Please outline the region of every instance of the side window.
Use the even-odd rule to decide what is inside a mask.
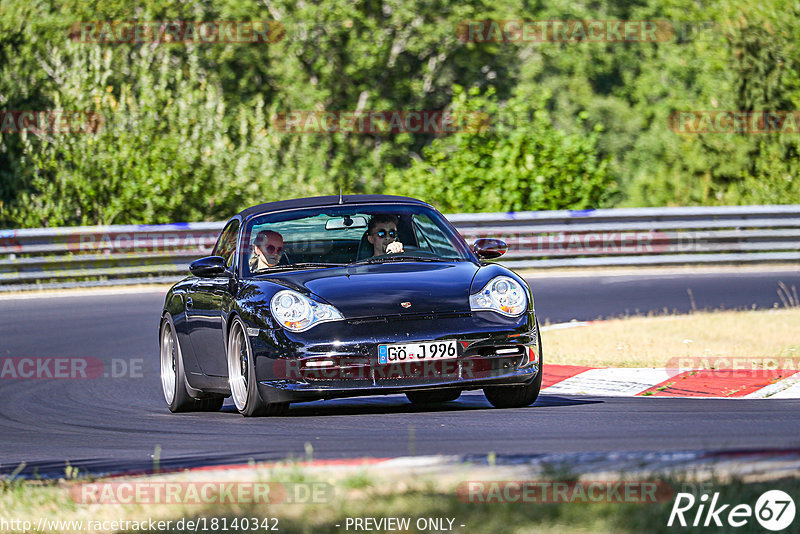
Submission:
[[[425,215],[416,215],[414,219],[414,229],[419,247],[425,250],[444,257],[453,255],[454,251],[450,240],[443,234],[441,230],[430,218]]]
[[[231,265],[236,247],[239,224],[239,220],[234,220],[225,227],[218,240],[214,250],[213,255],[222,256],[225,260],[226,267],[231,267]]]

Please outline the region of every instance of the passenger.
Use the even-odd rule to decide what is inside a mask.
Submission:
[[[249,263],[250,271],[254,272],[276,266],[281,260],[284,247],[284,243],[282,235],[277,232],[269,230],[265,230],[258,233],[254,241],[252,253]]]
[[[368,224],[367,233],[367,239],[373,247],[373,256],[377,256],[387,254],[400,253],[404,252],[403,244],[397,240],[398,236],[397,226],[398,222],[398,217],[390,214],[378,214],[372,216]]]

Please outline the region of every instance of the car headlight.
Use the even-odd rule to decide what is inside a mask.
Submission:
[[[319,323],[344,319],[341,313],[333,306],[316,302],[293,290],[281,290],[273,296],[270,303],[270,308],[274,319],[283,327],[292,332],[302,332]]]
[[[481,311],[486,310],[495,311],[507,316],[519,316],[527,310],[527,295],[521,284],[510,277],[504,276],[499,276],[492,279],[477,293],[470,295],[470,307],[472,311]]]

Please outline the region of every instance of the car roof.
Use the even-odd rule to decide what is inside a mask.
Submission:
[[[408,197],[388,195],[342,195],[331,195],[314,197],[294,199],[264,203],[247,208],[239,212],[238,216],[245,220],[251,216],[271,212],[275,212],[292,209],[329,206],[342,204],[346,205],[388,203],[402,203],[428,206],[430,205],[420,200]]]

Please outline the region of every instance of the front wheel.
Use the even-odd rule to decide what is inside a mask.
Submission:
[[[538,375],[531,384],[519,386],[494,386],[484,388],[484,393],[488,401],[496,408],[505,408],[524,407],[532,405],[537,399],[541,388],[542,378],[542,370],[540,366]]]
[[[280,415],[288,409],[288,403],[264,403],[258,391],[255,370],[255,363],[252,356],[252,352],[244,324],[240,318],[236,317],[233,321],[228,338],[227,356],[229,383],[232,398],[237,409],[243,416]]]
[[[529,385],[513,386],[493,386],[484,388],[484,393],[488,401],[496,408],[507,408],[524,407],[532,405],[537,399],[541,390],[543,370],[543,365],[542,348],[540,330],[537,321],[537,335],[539,363],[539,370],[536,378]]]

